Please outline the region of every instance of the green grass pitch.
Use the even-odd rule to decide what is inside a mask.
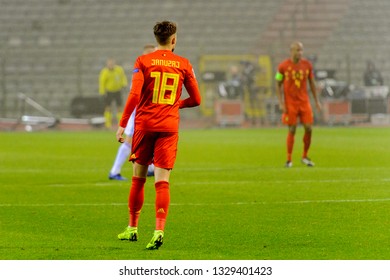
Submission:
[[[115,140],[115,132],[102,131],[72,132],[47,131],[43,132],[0,132],[0,260],[106,260],[147,259],[178,260],[347,260],[390,259],[390,128],[336,127],[314,127],[310,156],[316,164],[313,169],[300,164],[303,130],[300,126],[297,131],[293,158],[294,166],[290,169],[284,169],[286,128],[181,130],[177,161],[171,176],[171,205],[165,232],[164,244],[158,251],[145,250],[154,230],[154,192],[153,179],[149,177],[146,184],[145,203],[140,219],[138,242],[118,241],[117,236],[128,223],[127,200],[130,182],[109,181],[107,177],[119,145]],[[123,176],[131,177],[131,164],[127,162],[122,171]]]

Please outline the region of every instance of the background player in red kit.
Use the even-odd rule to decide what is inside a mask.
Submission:
[[[135,107],[137,107],[135,119],[135,128],[132,145],[133,149],[130,158],[133,163],[133,174],[129,197],[129,224],[123,233],[118,235],[118,239],[136,241],[138,237],[138,220],[144,200],[144,188],[148,166],[153,160],[155,167],[155,182],[156,198],[155,202],[156,220],[156,226],[153,237],[146,247],[148,249],[157,249],[163,244],[164,229],[170,201],[169,180],[170,174],[175,162],[177,149],[179,122],[179,108],[194,107],[200,105],[201,97],[192,66],[188,60],[173,53],[177,40],[176,32],[177,28],[175,23],[166,21],[156,23],[154,27],[154,33],[158,46],[156,52],[138,57],[135,63],[133,72],[132,85],[126,105],[116,135],[118,141],[123,142],[123,133],[129,118]],[[180,100],[183,83],[189,95],[186,99]]]
[[[288,125],[287,148],[287,161],[284,167],[292,167],[292,154],[297,123],[299,117],[305,131],[303,139],[304,144],[304,148],[301,161],[308,166],[314,166],[314,164],[308,157],[308,152],[310,147],[312,134],[313,113],[311,108],[309,96],[307,88],[307,81],[309,81],[309,85],[314,99],[317,110],[321,111],[321,106],[319,101],[317,95],[312,64],[307,60],[302,58],[303,50],[303,44],[300,42],[293,42],[290,47],[290,58],[280,63],[275,78],[277,82],[276,90],[279,101],[279,107],[283,113],[282,118],[283,123]]]

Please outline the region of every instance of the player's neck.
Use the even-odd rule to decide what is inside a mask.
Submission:
[[[299,63],[301,59],[291,58],[291,60],[294,64],[298,64]]]
[[[172,45],[168,45],[164,46],[159,45],[157,49],[160,50],[165,50],[172,51],[173,47]]]

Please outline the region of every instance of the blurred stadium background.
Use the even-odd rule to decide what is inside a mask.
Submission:
[[[305,47],[305,56],[313,61],[317,73],[318,85],[324,107],[324,113],[316,115],[317,123],[329,125],[338,124],[390,124],[390,109],[387,86],[390,80],[390,0],[221,0],[199,1],[169,0],[128,1],[84,0],[0,0],[0,117],[3,122],[35,122],[22,116],[52,117],[76,123],[100,116],[98,97],[98,75],[108,57],[114,57],[125,69],[129,76],[135,59],[141,52],[143,45],[154,42],[152,29],[155,22],[167,19],[175,21],[179,24],[179,41],[176,52],[190,59],[196,71],[203,97],[203,103],[200,108],[183,112],[183,120],[202,120],[209,124],[224,126],[231,125],[245,126],[278,125],[279,121],[273,78],[277,64],[289,55],[288,47],[293,40],[301,40]],[[363,74],[368,60],[372,60],[383,75],[385,85],[367,88],[363,83]],[[234,70],[253,81],[253,85],[237,90],[230,82]]]

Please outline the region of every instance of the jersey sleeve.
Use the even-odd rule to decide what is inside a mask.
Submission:
[[[278,67],[278,69],[275,75],[275,80],[279,82],[283,81],[284,77],[283,63],[282,65],[281,63]]]
[[[120,127],[126,127],[126,126],[131,115],[138,103],[140,98],[140,96],[144,82],[144,77],[142,69],[142,64],[139,58],[138,58],[134,66],[132,80],[132,84],[123,112],[122,117],[119,123]]]
[[[195,74],[194,73],[192,65],[188,63],[186,74],[184,81],[184,85],[189,95],[189,97],[183,100],[180,100],[179,107],[180,109],[183,108],[199,106],[201,102],[201,96],[196,78]]]

